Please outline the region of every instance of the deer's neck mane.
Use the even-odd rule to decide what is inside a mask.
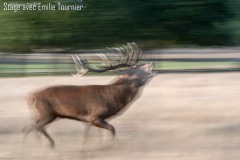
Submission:
[[[117,101],[117,103],[122,105],[123,106],[127,105],[130,102],[135,98],[138,92],[139,88],[138,84],[137,86],[137,81],[132,79],[127,79],[121,78],[123,79],[119,79],[112,84],[110,85],[111,89],[112,95],[115,101]]]

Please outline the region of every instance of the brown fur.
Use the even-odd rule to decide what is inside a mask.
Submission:
[[[115,115],[125,108],[136,96],[140,87],[137,80],[130,78],[126,75],[124,75],[117,79],[114,83],[107,85],[100,85],[78,86],[56,86],[47,88],[40,91],[36,91],[29,96],[28,102],[31,108],[36,109],[39,115],[35,123],[27,132],[31,132],[34,128],[44,134],[49,141],[52,147],[54,147],[54,141],[48,134],[44,128],[44,126],[52,122],[57,118],[67,118],[89,123],[90,124],[102,128],[110,130],[114,137],[115,133],[115,128],[104,120]]]

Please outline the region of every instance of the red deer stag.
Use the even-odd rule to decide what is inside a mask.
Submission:
[[[97,55],[106,61],[107,61],[105,67],[97,68],[90,65],[83,60],[83,56],[80,57],[76,55],[72,57],[75,62],[79,75],[85,74],[87,71],[98,72],[104,72],[110,70],[125,67],[129,68],[121,72],[121,74],[113,83],[105,85],[72,86],[55,86],[47,88],[43,90],[32,93],[29,97],[28,100],[30,107],[34,108],[38,112],[39,116],[35,124],[26,130],[28,134],[31,130],[36,130],[43,134],[48,140],[52,148],[55,146],[54,140],[49,135],[45,129],[45,126],[58,118],[66,118],[80,121],[88,123],[93,126],[109,130],[114,138],[115,132],[115,128],[105,120],[115,115],[125,108],[137,95],[141,86],[142,86],[153,76],[152,69],[152,64],[148,63],[137,66],[134,66],[139,60],[141,56],[141,51],[135,43],[130,43],[125,46],[110,49],[111,52],[117,53],[121,53],[122,56],[118,62],[114,64],[110,62],[106,55]]]

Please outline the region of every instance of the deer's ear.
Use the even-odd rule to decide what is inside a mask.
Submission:
[[[144,65],[141,66],[140,69],[146,72],[150,73],[152,71],[153,67],[152,62],[148,63]]]
[[[139,77],[136,75],[132,75],[128,78],[131,79],[137,79]]]
[[[121,79],[125,79],[130,77],[129,76],[128,74],[125,74],[117,76]]]

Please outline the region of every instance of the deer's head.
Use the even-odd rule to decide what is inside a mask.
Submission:
[[[143,64],[139,66],[135,66],[130,68],[123,71],[121,71],[121,76],[132,80],[135,80],[139,86],[141,86],[145,84],[150,79],[155,75],[152,71],[153,67],[152,63],[145,63],[147,64]]]

